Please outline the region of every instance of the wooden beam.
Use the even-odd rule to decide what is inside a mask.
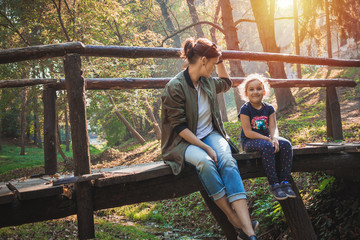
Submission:
[[[67,42],[69,43],[52,44],[48,45],[28,46],[30,47],[17,48],[0,50],[0,64],[17,62],[29,60],[41,59],[57,57],[61,57],[65,55],[69,52],[81,52],[85,47],[84,43],[78,42]]]
[[[147,178],[143,171],[141,178],[132,178],[131,182],[125,182],[114,184],[99,184],[103,181],[106,181],[108,173],[104,173],[106,178],[98,179],[93,187],[93,209],[97,210],[122,206],[136,203],[174,198],[186,195],[203,189],[202,185],[194,168],[187,165],[180,175],[174,176],[171,172],[169,166],[162,164],[163,168],[160,163],[153,163],[156,167],[148,173],[153,178]],[[54,197],[40,198],[31,200],[27,200],[0,205],[0,227],[11,226],[32,222],[54,219],[68,216],[76,213],[76,198],[70,199],[64,196],[52,196]],[[309,172],[340,169],[344,170],[355,179],[359,179],[360,163],[360,152],[333,152],[330,154],[325,152],[316,154],[305,154],[309,149],[303,154],[294,153],[293,172]],[[260,155],[254,154],[250,155],[254,158],[238,160],[240,172],[243,179],[265,176],[260,159]],[[147,179],[142,181],[142,177]],[[121,174],[117,177],[121,178]]]
[[[22,48],[0,50],[0,64],[47,58],[60,57],[64,56],[69,53],[77,53],[86,56],[111,57],[126,58],[179,58],[180,56],[181,49],[177,48],[144,47],[109,46],[84,45],[80,42],[71,42],[67,43],[38,46],[33,46]],[[360,67],[360,60],[334,59],[302,56],[296,55],[276,53],[253,52],[243,51],[223,50],[223,59],[233,59],[251,61],[276,61],[292,63],[297,63],[315,65],[322,65],[348,67]]]
[[[14,79],[10,80],[1,80],[0,83],[0,88],[9,88],[20,87],[37,85],[44,84],[56,83],[56,79]]]
[[[119,89],[159,89],[164,88],[167,83],[172,79],[170,78],[85,78],[87,90],[96,90]],[[271,79],[270,77],[269,82],[271,87],[276,88],[303,87],[325,87],[329,86],[346,87],[354,87],[357,85],[356,82],[351,79],[284,79]],[[47,85],[58,90],[62,90],[66,88],[65,87],[64,79],[60,79],[60,81],[56,83],[51,83]],[[231,79],[233,82],[233,87],[237,87],[244,81],[245,77],[232,77]]]
[[[69,106],[71,130],[72,144],[73,155],[74,163],[74,175],[77,176],[90,173],[90,164],[89,141],[87,127],[86,111],[85,88],[85,82],[82,76],[81,63],[80,55],[76,54],[69,54],[64,57],[65,83],[66,89]]]
[[[86,111],[85,88],[85,81],[82,76],[81,59],[79,54],[67,54],[64,58],[65,82],[67,92],[70,114],[71,131],[74,167],[74,175],[78,176],[91,173],[90,164],[89,141],[87,127]],[[93,209],[92,186],[90,180],[85,182],[77,182],[75,183],[78,226],[79,239],[90,239],[95,237]]]
[[[341,118],[340,103],[339,103],[337,94],[335,86],[331,86],[326,88],[326,115],[327,133],[327,137],[332,138],[335,140],[341,140],[343,139],[343,135]]]
[[[293,239],[298,240],[316,240],[317,238],[310,219],[297,187],[292,178],[291,177],[291,182],[293,190],[296,194],[296,198],[289,198],[283,201],[279,201],[285,216],[287,222],[291,230],[291,235]]]
[[[54,175],[57,171],[57,161],[56,138],[56,90],[52,88],[45,87],[43,91],[44,116],[44,156],[45,174],[50,175]]]

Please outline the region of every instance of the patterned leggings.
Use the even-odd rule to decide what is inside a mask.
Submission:
[[[247,152],[253,152],[257,151],[262,153],[262,164],[270,185],[284,181],[290,181],[293,155],[291,143],[285,138],[279,137],[279,152],[275,154],[279,154],[279,162],[280,172],[278,177],[277,174],[275,164],[275,157],[274,148],[271,143],[265,140],[261,139],[247,139],[243,144],[243,149]]]

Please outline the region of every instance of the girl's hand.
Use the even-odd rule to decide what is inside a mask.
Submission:
[[[275,149],[274,153],[277,153],[279,150],[279,143],[277,138],[273,138],[272,141],[273,146]]]
[[[210,157],[214,162],[216,166],[218,166],[218,162],[216,153],[209,145],[205,150]]]

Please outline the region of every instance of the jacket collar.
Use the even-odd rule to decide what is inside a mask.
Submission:
[[[184,72],[184,76],[187,83],[191,88],[195,89],[195,88],[191,79],[190,74],[189,76],[189,71],[188,67],[187,67]]]

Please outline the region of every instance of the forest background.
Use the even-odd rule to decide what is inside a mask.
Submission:
[[[80,41],[85,44],[151,47],[181,47],[181,43],[188,37],[207,37],[224,49],[236,50],[298,54],[306,56],[348,58],[358,58],[358,43],[360,39],[359,2],[355,0],[221,0],[217,1],[199,0],[155,0],[102,1],[90,0],[0,0],[0,41],[2,49]],[[140,147],[151,143],[158,149],[160,109],[160,90],[107,90],[107,91],[86,91],[88,125],[90,136],[94,143],[100,140],[102,145],[93,148],[92,163],[97,164],[95,160],[115,151],[132,150],[129,145]],[[42,148],[43,124],[42,85],[30,87],[0,89],[0,152],[19,146],[19,155],[26,156],[35,146]],[[327,141],[323,115],[319,116],[315,114],[324,110],[324,92],[312,89],[274,89],[270,100],[276,107],[281,132],[295,144],[313,141]],[[130,59],[83,57],[83,74],[84,78],[172,77],[184,67],[184,61],[177,59]],[[272,78],[321,77],[349,77],[359,82],[358,69],[322,68],[318,66],[255,62],[227,61],[227,67],[233,77],[240,77],[256,72]],[[64,78],[62,59],[48,59],[0,65],[0,80],[39,78]],[[57,91],[58,132],[60,152],[64,161],[64,168],[71,170],[71,148],[66,91]],[[230,135],[237,144],[240,126],[235,117],[242,103],[238,89],[236,88],[219,97],[224,120]],[[260,202],[254,202],[254,206],[269,205],[260,208],[258,216],[268,220],[263,236],[288,236],[285,225],[274,227],[276,220],[284,221],[279,206],[267,199]],[[354,105],[349,121],[343,123],[346,141],[359,141],[359,105]],[[299,176],[300,182],[308,183],[315,179],[320,186],[336,180],[322,173],[313,175]],[[289,117],[295,119],[300,117],[292,110],[309,112],[303,119],[323,118],[312,122],[313,126],[290,123]],[[20,166],[1,159],[1,171],[8,177],[18,177],[10,171]],[[352,103],[360,97],[358,87],[346,92],[347,102]],[[339,229],[336,233],[320,228],[325,237],[342,235]],[[359,234],[359,228],[353,230],[352,222],[342,227],[343,231],[351,228],[354,234]],[[196,194],[186,202],[203,201]],[[40,166],[44,162],[39,155],[34,161]],[[22,160],[21,167],[33,165]],[[254,190],[254,197],[265,192]],[[313,104],[309,111],[301,107]],[[159,160],[159,151],[151,159]],[[266,187],[265,180],[256,183]],[[331,37],[326,32],[330,27]],[[355,220],[360,220],[358,211]]]

